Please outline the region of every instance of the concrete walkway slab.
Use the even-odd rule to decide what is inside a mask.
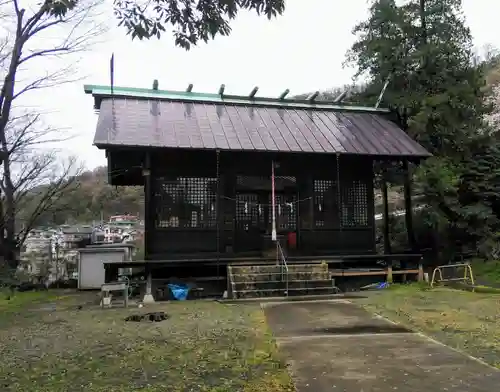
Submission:
[[[283,303],[263,304],[268,322],[271,326],[275,337],[305,336],[331,334],[344,335],[364,333],[392,333],[411,332],[406,328],[389,323],[385,320],[371,315],[363,309],[358,307],[347,301],[331,302],[324,301],[320,302]]]
[[[329,391],[362,392],[432,392],[436,391],[463,392],[490,392],[498,389],[500,382],[500,372],[469,357],[375,316],[351,303],[328,302],[314,303],[299,303],[265,304],[264,309],[268,321],[281,349],[288,358],[298,392],[324,392]]]

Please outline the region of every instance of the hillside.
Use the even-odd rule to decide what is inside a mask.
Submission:
[[[78,190],[69,195],[60,203],[66,207],[46,214],[37,221],[37,225],[46,225],[70,223],[90,223],[93,221],[107,220],[111,215],[130,214],[143,216],[144,206],[144,195],[142,187],[113,187],[108,184],[107,171],[107,167],[99,167],[91,171],[87,171],[76,177],[75,180],[78,184]]]

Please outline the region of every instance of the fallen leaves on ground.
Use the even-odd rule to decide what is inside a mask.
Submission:
[[[149,392],[183,391],[223,392],[227,391],[260,392],[266,391],[281,392],[293,391],[293,385],[265,323],[261,309],[255,305],[230,305],[206,301],[192,301],[157,304],[140,310],[116,308],[103,310],[95,306],[86,306],[79,310],[72,301],[51,310],[40,311],[40,309],[20,310],[10,315],[8,323],[0,323],[0,391],[64,392],[68,391],[115,392],[138,390]],[[165,311],[171,318],[162,322],[124,322],[126,315],[142,311]]]

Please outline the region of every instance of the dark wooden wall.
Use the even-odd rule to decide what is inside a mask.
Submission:
[[[242,254],[253,249],[241,250],[242,233],[236,229],[236,176],[251,176],[270,177],[272,161],[278,163],[275,172],[276,176],[295,177],[297,193],[297,251],[304,255],[352,253],[360,254],[374,252],[375,248],[373,178],[373,160],[369,157],[321,154],[242,152],[220,152],[218,156],[214,151],[151,150],[149,156],[151,167],[151,197],[147,199],[146,209],[150,209],[153,222],[147,222],[147,252],[151,258],[208,257],[218,254],[231,257],[238,253]],[[205,217],[198,227],[178,227],[184,225],[170,222],[159,224],[158,215],[168,215],[168,211],[162,209],[166,204],[175,205],[174,200],[164,201],[158,187],[162,183],[175,182],[180,177],[189,179],[190,189],[209,189],[215,204],[203,213]],[[110,162],[116,173],[120,172],[117,168],[126,167],[128,162],[140,162],[147,153],[141,152],[142,156],[132,156],[131,152],[115,152]],[[128,178],[125,174],[119,180],[125,184],[139,184],[142,180],[141,169],[137,170],[135,166],[129,172]],[[355,211],[339,210],[337,200],[339,196],[344,200],[348,200]],[[322,200],[314,188],[326,190]],[[362,214],[364,223],[358,224]],[[356,215],[357,221],[348,219]],[[221,197],[216,198],[217,188]],[[337,188],[337,178],[341,180]]]

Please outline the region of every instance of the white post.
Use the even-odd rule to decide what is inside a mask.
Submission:
[[[151,268],[147,263],[146,265],[146,290],[145,294],[143,298],[143,303],[153,303],[156,301],[155,300],[152,294],[152,273]]]

